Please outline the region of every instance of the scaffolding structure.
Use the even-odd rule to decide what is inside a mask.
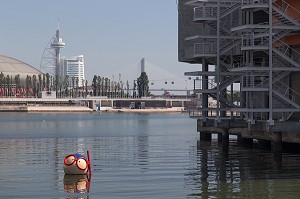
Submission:
[[[257,121],[264,121],[273,126],[274,121],[300,120],[300,114],[300,2],[290,0],[180,0],[178,8],[179,16],[179,61],[202,65],[201,71],[188,72],[184,75],[201,77],[195,80],[195,93],[198,93],[201,106],[193,107],[192,113],[205,120],[209,117],[215,118],[218,122],[224,119],[233,117],[233,113],[253,125]],[[239,88],[239,103],[233,100],[235,87]],[[209,107],[208,101],[209,96],[216,101],[216,107]]]

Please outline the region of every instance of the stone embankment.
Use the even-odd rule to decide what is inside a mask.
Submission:
[[[0,106],[0,112],[88,112],[93,111],[93,110],[87,107],[83,106]]]
[[[28,105],[28,106],[24,105],[20,106],[12,105],[10,106],[0,106],[0,112],[88,112],[97,111],[84,106],[32,106]],[[135,113],[178,113],[185,112],[183,107],[165,108],[156,108],[136,109],[123,108],[121,109],[114,109],[110,107],[107,107],[102,109],[101,108],[100,112],[114,112]]]
[[[129,109],[125,108],[121,109],[114,109],[117,110],[118,112],[133,113],[173,113],[184,112],[184,108],[182,107],[176,107],[172,108],[154,108],[138,109]]]

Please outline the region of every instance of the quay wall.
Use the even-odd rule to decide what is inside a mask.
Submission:
[[[78,112],[101,111],[124,112],[128,112],[135,113],[137,112],[146,113],[165,112],[163,113],[172,112],[184,112],[187,104],[193,103],[191,99],[165,99],[161,98],[157,99],[111,99],[103,97],[104,98],[71,98],[57,99],[25,98],[0,98],[0,112]],[[146,106],[142,108],[136,108],[130,109],[129,105],[133,102],[138,103],[144,102]]]
[[[208,119],[204,120],[200,119],[197,119],[197,130],[200,134],[200,140],[203,136],[203,140],[211,140],[211,137],[207,134],[217,134],[223,136],[223,140],[225,136],[234,135],[238,136],[238,140],[243,139],[251,140],[252,144],[254,139],[261,143],[269,143],[269,145],[273,147],[275,151],[281,148],[282,144],[300,144],[300,122],[296,121],[278,121],[271,125],[267,122],[256,122],[255,124],[251,124],[241,119],[225,119],[218,122],[213,119]]]

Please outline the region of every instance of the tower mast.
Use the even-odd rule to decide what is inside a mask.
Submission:
[[[56,59],[55,66],[55,73],[56,77],[60,77],[62,74],[61,75],[60,58],[60,49],[65,47],[65,44],[60,37],[59,20],[58,21],[58,26],[56,32],[56,34],[54,40],[51,44],[51,49],[52,47],[55,51],[55,61]]]

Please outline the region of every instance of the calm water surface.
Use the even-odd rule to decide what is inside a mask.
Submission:
[[[222,146],[214,139],[211,143],[199,142],[199,135],[196,131],[196,121],[183,114],[144,114],[80,113],[68,114],[62,113],[0,113],[0,198],[99,198],[103,199],[108,198],[206,198],[300,198],[300,155],[285,153],[279,155],[261,150],[239,147],[233,139],[227,152],[222,150]],[[88,180],[83,176],[65,176],[63,172],[63,159],[67,154],[76,153],[85,154],[88,149],[91,154],[93,170],[92,180]]]

